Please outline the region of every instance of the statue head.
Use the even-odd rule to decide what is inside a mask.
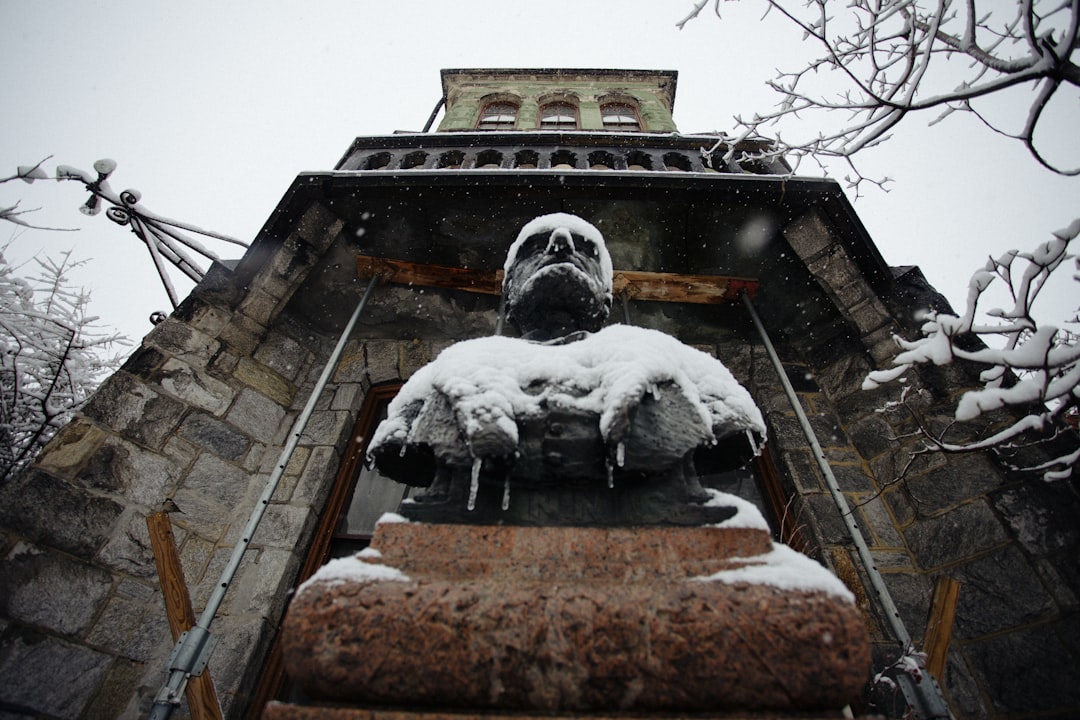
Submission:
[[[503,292],[506,304],[507,319],[516,325],[526,339],[549,340],[580,331],[596,332],[607,318],[612,302],[612,263],[601,233],[596,227],[575,215],[556,213],[535,218],[524,226],[509,250],[504,267]]]

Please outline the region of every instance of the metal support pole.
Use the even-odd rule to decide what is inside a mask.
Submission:
[[[169,676],[157,694],[149,714],[150,720],[167,720],[180,702],[190,676],[200,674],[207,662],[215,641],[210,633],[209,628],[240,565],[243,556],[264,514],[321,395],[340,357],[356,323],[368,301],[378,281],[376,275],[370,281],[362,297],[345,327],[302,411],[295,421],[277,462],[231,556],[195,626],[181,636],[169,660],[167,671]]]
[[[857,552],[885,614],[893,634],[906,652],[912,645],[912,639],[874,561],[866,541],[842,492],[783,366],[749,296],[743,293],[743,300],[768,356],[779,378],[787,398],[791,406],[843,521],[855,545]],[[925,675],[931,681],[920,683],[920,704],[931,709],[932,713],[921,717],[951,717],[940,689],[930,673],[926,671]],[[925,686],[932,686],[928,696]],[[909,680],[907,673],[902,674]]]

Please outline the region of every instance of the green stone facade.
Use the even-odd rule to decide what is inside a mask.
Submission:
[[[677,131],[672,115],[677,76],[676,71],[594,70],[444,70],[442,74],[443,92],[446,99],[446,113],[438,128],[438,132],[475,131],[481,109],[489,102],[507,101],[519,106],[514,130],[525,131],[539,129],[539,111],[542,104],[555,101],[566,102],[578,108],[579,131],[605,131],[600,111],[601,103],[616,102],[628,104],[637,109],[643,132],[668,133]]]

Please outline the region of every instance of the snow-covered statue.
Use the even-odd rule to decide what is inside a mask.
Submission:
[[[525,225],[507,253],[503,290],[508,318],[520,330],[521,338],[496,336],[462,342],[449,347],[405,384],[373,438],[368,452],[381,472],[401,482],[428,489],[403,505],[403,512],[412,519],[451,522],[563,525],[696,524],[721,521],[734,510],[712,506],[698,481],[695,460],[734,469],[755,455],[766,430],[761,415],[747,392],[718,360],[658,331],[623,325],[603,326],[612,302],[612,262],[599,230],[577,216],[559,213],[536,218]]]

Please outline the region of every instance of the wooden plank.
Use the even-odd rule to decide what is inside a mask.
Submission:
[[[178,640],[181,634],[192,627],[196,622],[169,516],[166,512],[154,512],[146,520],[159,579],[165,602],[167,617],[174,643]],[[208,667],[200,676],[190,678],[186,690],[190,716],[195,720],[221,720],[222,713]]]
[[[613,274],[613,292],[618,295],[625,292],[630,300],[708,304],[722,304],[737,301],[743,291],[753,297],[759,285],[757,279],[706,275],[695,275],[619,270]],[[358,277],[365,278],[377,275],[387,282],[495,295],[501,294],[503,271],[477,270],[358,255],[356,260]]]
[[[923,646],[923,650],[927,654],[926,667],[936,678],[944,678],[949,646],[951,640],[960,590],[961,583],[953,578],[943,575],[936,580]]]

